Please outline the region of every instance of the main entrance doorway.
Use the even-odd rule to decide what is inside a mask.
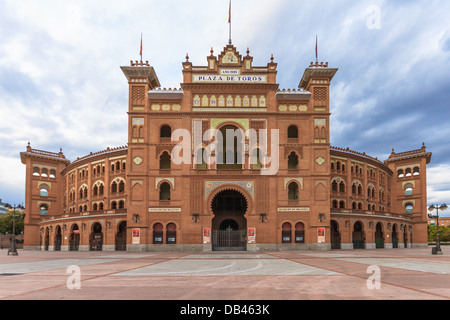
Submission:
[[[225,190],[218,193],[212,200],[212,210],[214,214],[214,217],[212,221],[212,247],[213,251],[246,251],[246,242],[247,222],[244,214],[246,213],[248,205],[245,197],[240,192],[233,190]]]

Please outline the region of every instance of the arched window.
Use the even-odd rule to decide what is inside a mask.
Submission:
[[[408,177],[412,176],[412,172],[410,168],[407,168],[405,171],[405,176]]]
[[[345,184],[342,180],[339,185],[339,192],[344,193],[345,191]]]
[[[161,223],[157,223],[153,225],[153,243],[156,244],[163,244],[163,226]]]
[[[332,203],[332,208],[336,208],[334,209],[338,208],[338,204],[337,200],[333,200]]]
[[[117,161],[116,164],[116,171],[119,171],[121,169],[120,162],[121,161]]]
[[[49,177],[53,179],[56,178],[56,171],[53,169],[51,169],[50,172]]]
[[[98,210],[98,206],[95,202],[95,204],[93,204],[93,211],[97,211]]]
[[[297,126],[293,125],[291,125],[288,129],[288,138],[292,138],[297,139],[298,137],[298,130]]]
[[[102,183],[99,187],[99,195],[103,195],[104,193],[104,186]]]
[[[338,183],[335,181],[333,181],[332,184],[332,192],[337,192],[338,190]]]
[[[407,203],[405,207],[405,213],[410,214],[414,213],[413,212],[413,205],[411,203]]]
[[[362,203],[358,203],[358,210],[362,210]]]
[[[305,236],[304,238],[305,231],[304,233],[305,228],[303,223],[300,222],[295,225],[295,243],[305,243]]]
[[[282,243],[291,243],[291,228],[292,228],[290,223],[287,222],[282,225]]]
[[[122,199],[120,202],[119,200],[118,209],[124,209],[124,202]]]
[[[102,211],[104,208],[104,206],[102,202],[100,204],[99,202],[98,210]]]
[[[160,169],[165,170],[170,170],[171,168],[171,158],[168,152],[166,150],[160,157]]]
[[[172,134],[171,129],[171,127],[167,125],[165,125],[161,127],[160,132],[160,137],[163,138],[171,138]]]
[[[404,176],[404,171],[401,169],[399,169],[397,173],[398,174],[398,178],[403,178]]]
[[[119,193],[123,193],[125,190],[125,185],[124,181],[120,181],[119,186]]]
[[[413,188],[412,184],[409,184],[409,183],[405,185],[405,191],[404,195],[407,196],[409,196],[413,194]]]
[[[114,181],[111,186],[111,193],[117,193],[117,183]]]
[[[117,209],[117,202],[115,201],[114,200],[111,204],[111,209]]]
[[[414,167],[413,171],[413,175],[415,176],[420,175],[419,167]]]
[[[339,206],[340,209],[344,209],[345,207],[345,202],[344,201],[340,201]]]
[[[293,170],[295,170],[299,168],[298,156],[297,156],[295,152],[293,152],[289,155],[288,160],[288,169]]]
[[[93,196],[97,196],[98,194],[98,188],[96,184],[93,189]]]
[[[48,185],[42,184],[40,187],[40,196],[44,197],[48,197],[49,189]]]
[[[33,170],[33,176],[40,176],[40,171],[39,167],[34,167]]]
[[[176,244],[176,225],[173,223],[169,223],[166,228],[166,243],[169,244]]]
[[[288,200],[294,201],[298,200],[298,194],[299,188],[297,183],[293,182],[291,182],[288,187]]]
[[[48,215],[48,205],[46,204],[41,204],[40,207],[40,215]]]
[[[170,196],[170,184],[166,182],[163,182],[160,186],[160,200],[165,201],[169,201],[171,197]]]
[[[358,187],[358,195],[362,195],[362,187],[360,184]]]

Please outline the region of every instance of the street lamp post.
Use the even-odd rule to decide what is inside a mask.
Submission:
[[[14,204],[13,211],[13,231],[11,241],[11,246],[9,250],[8,251],[8,255],[11,256],[17,256],[18,254],[16,247],[15,232],[15,211],[16,207]]]
[[[446,204],[445,203],[439,206],[433,204],[427,209],[431,212],[435,210],[437,211],[436,216],[434,216],[431,214],[428,215],[430,219],[431,218],[435,218],[437,219],[436,228],[436,243],[435,252],[433,249],[432,253],[442,255],[442,253],[440,245],[440,241],[439,222],[439,210],[443,211],[447,209],[448,208]]]

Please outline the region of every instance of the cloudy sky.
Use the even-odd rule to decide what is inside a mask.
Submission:
[[[144,59],[154,66],[163,88],[179,88],[182,80],[181,65],[188,52],[193,65],[204,65],[212,47],[218,54],[228,42],[228,0],[159,0],[99,1],[1,0],[0,8],[0,198],[11,203],[24,202],[25,168],[21,163],[19,153],[25,150],[28,140],[33,148],[56,152],[61,148],[69,160],[106,148],[127,145],[127,82],[119,67],[138,59],[141,33],[144,39]],[[319,60],[340,69],[332,83],[331,145],[359,151],[384,160],[394,147],[396,152],[419,149],[425,141],[427,150],[434,153],[428,169],[428,203],[450,202],[450,107],[450,1],[382,0],[357,1],[351,0],[234,0],[232,13],[233,43],[243,55],[248,47],[256,65],[267,65],[272,53],[278,65],[278,80],[281,89],[296,89],[304,71],[315,58],[315,38],[319,38]]]

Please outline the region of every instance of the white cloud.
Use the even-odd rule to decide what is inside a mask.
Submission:
[[[127,137],[127,83],[119,67],[139,58],[139,44],[141,31],[144,35],[144,58],[154,66],[163,87],[179,87],[182,80],[181,65],[187,52],[194,64],[205,65],[211,46],[217,55],[228,42],[228,0],[218,1],[139,0],[102,2],[82,0],[78,1],[63,1],[5,0],[0,6],[0,102],[0,113],[3,129],[0,133],[0,147],[8,165],[24,172],[24,167],[13,163],[13,157],[25,150],[26,142],[30,139],[33,147],[57,152],[61,146],[66,155],[77,157],[106,148],[125,144]],[[285,0],[233,1],[233,42],[243,56],[249,46],[256,65],[265,65],[273,52],[279,65],[278,81],[282,87],[297,87],[303,71],[314,58],[315,35],[319,34],[319,54],[321,59],[340,69],[332,85],[332,140],[349,136],[360,119],[366,118],[387,107],[379,104],[380,98],[404,99],[412,93],[434,82],[434,74],[443,74],[445,62],[449,58],[440,49],[445,46],[450,28],[446,13],[450,7],[448,3],[393,2],[372,0],[358,2],[343,0],[337,2]],[[366,135],[381,139],[389,132],[395,134],[399,127],[393,111],[391,116],[367,129]],[[381,30],[367,30],[367,22],[369,5],[378,5],[381,9]],[[415,113],[403,117],[411,128],[420,127],[421,120]],[[431,179],[429,193],[434,197],[445,196]],[[431,139],[423,136],[420,143]],[[425,75],[427,82],[418,82]],[[352,146],[351,140],[342,147]],[[359,135],[359,143],[366,137]],[[423,70],[434,70],[430,74]],[[5,193],[2,185],[0,193]]]

